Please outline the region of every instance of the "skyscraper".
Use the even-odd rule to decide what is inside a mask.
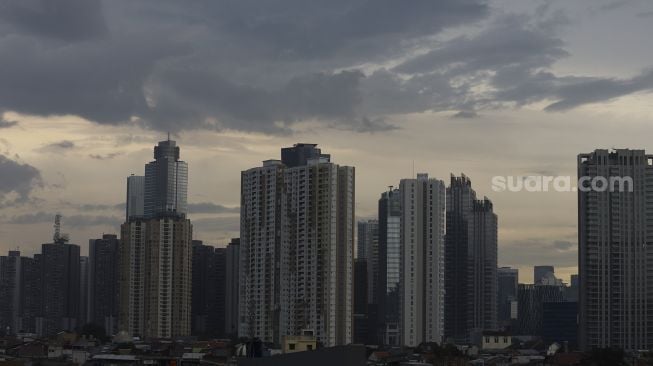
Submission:
[[[80,284],[79,297],[80,301],[79,310],[79,318],[78,322],[79,326],[83,326],[89,322],[89,265],[89,258],[86,256],[80,256]]]
[[[232,238],[226,249],[226,262],[225,293],[226,304],[225,305],[225,335],[230,336],[235,336],[238,334],[239,314],[239,273],[240,261],[239,257],[240,251],[240,238]]]
[[[119,253],[120,241],[116,235],[108,234],[103,234],[101,239],[89,239],[89,246],[89,321],[103,327],[107,335],[112,335],[117,333],[117,322],[119,311]]]
[[[507,328],[511,325],[512,321],[517,319],[517,315],[513,308],[517,301],[518,289],[518,268],[502,267],[497,270],[498,278],[498,325],[503,328]]]
[[[8,256],[0,256],[0,334],[26,332],[32,333],[36,332],[36,318],[40,316],[41,310],[41,294],[42,290],[40,264],[32,258],[22,257],[19,251],[9,251]]]
[[[144,217],[145,193],[145,176],[140,176],[130,175],[127,179],[126,215],[126,221],[130,221],[130,220]]]
[[[168,139],[167,141],[161,141],[154,149],[154,156],[155,160],[145,165],[144,192],[144,217],[151,218],[168,216],[179,217],[185,217],[187,210],[188,167],[186,162],[179,160],[180,156],[180,148],[176,146],[176,142]]]
[[[8,256],[0,256],[0,334],[15,334],[18,321],[20,305],[20,289],[21,257],[19,251],[9,251]]]
[[[578,174],[579,180],[578,201],[579,269],[580,288],[579,305],[580,328],[579,341],[582,350],[597,347],[617,346],[627,350],[651,349],[653,345],[653,258],[653,168],[653,155],[647,155],[644,150],[617,149],[612,151],[600,150],[578,156]]]
[[[79,325],[80,309],[80,246],[73,244],[68,244],[64,238],[58,238],[55,242],[42,245],[43,285],[42,289],[43,297],[43,335],[51,335],[64,330],[73,331]]]
[[[223,337],[225,333],[225,290],[227,286],[225,279],[226,275],[226,249],[205,245],[200,240],[193,240],[192,287],[192,334],[200,336]]]
[[[543,279],[549,274],[553,274],[555,273],[554,266],[546,265],[541,265],[537,266],[534,266],[534,284],[542,284]]]
[[[379,302],[379,297],[382,293],[379,292],[379,258],[378,225],[378,220],[367,220],[358,222],[358,247],[362,256],[359,255],[357,258],[367,260],[367,280],[368,282],[367,287],[368,291],[367,298],[368,303],[377,305]]]
[[[429,178],[427,174],[418,174],[416,179],[402,179],[399,188],[401,200],[401,215],[400,226],[401,248],[400,278],[401,318],[401,331],[402,345],[416,346],[423,342],[442,342],[444,334],[444,243],[445,217],[445,184],[440,180]]]
[[[185,162],[179,160],[180,151],[173,140],[159,142],[154,151],[155,160],[145,166],[144,193],[144,217],[127,215],[127,222],[121,226],[120,267],[120,321],[119,328],[134,336],[149,338],[168,338],[190,335],[191,331],[192,227],[190,220],[186,219],[187,185],[188,168]]]
[[[342,166],[330,162],[330,156],[322,153],[314,144],[299,144],[282,150],[282,161],[268,159],[262,166],[242,172],[241,189],[240,315],[242,320],[239,331],[239,336],[254,337],[279,344],[284,335],[299,335],[303,329],[311,329],[324,345],[330,346],[350,343],[352,339],[354,226],[354,168]]]
[[[457,342],[464,343],[476,342],[482,330],[493,330],[497,328],[497,217],[493,212],[493,205],[489,199],[477,200],[475,191],[471,188],[471,181],[466,176],[456,177],[452,175],[450,185],[447,189],[447,219],[445,280],[447,293],[445,309],[445,334]]]
[[[400,272],[401,260],[401,238],[400,234],[401,222],[401,202],[399,189],[394,189],[390,187],[389,191],[382,193],[378,203],[379,233],[379,291],[385,293],[384,297],[380,297],[378,308],[379,325],[384,345],[400,346],[400,329],[399,324],[401,317],[400,295],[401,291],[400,282],[401,276]]]

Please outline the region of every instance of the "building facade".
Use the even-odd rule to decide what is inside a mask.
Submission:
[[[191,335],[192,255],[192,225],[186,217],[187,199],[187,164],[179,160],[180,152],[174,141],[167,140],[159,143],[154,150],[155,161],[148,163],[145,168],[144,191],[144,217],[127,214],[127,221],[121,226],[119,287],[120,292],[119,329],[131,335],[146,338],[171,338]]]
[[[401,252],[400,275],[401,333],[402,345],[414,347],[423,342],[442,342],[444,334],[444,242],[445,220],[445,186],[443,181],[429,178],[427,174],[418,174],[416,179],[402,179],[399,188],[401,200],[401,217],[400,224]]]
[[[513,321],[517,319],[517,315],[514,304],[517,302],[518,289],[519,273],[518,269],[507,267],[501,267],[497,269],[498,283],[498,302],[497,306],[498,314],[498,324],[500,328],[509,328]]]
[[[446,258],[445,273],[446,280],[445,329],[446,337],[460,343],[477,343],[483,330],[497,330],[497,287],[498,283],[497,272],[497,217],[494,213],[492,203],[489,199],[477,200],[475,192],[472,188],[470,179],[465,176],[457,177],[452,175],[450,185],[447,189],[447,231],[445,243]]]
[[[42,325],[39,333],[43,335],[52,335],[64,330],[69,331],[74,331],[76,327],[80,326],[80,306],[81,302],[80,295],[80,246],[73,244],[68,244],[62,239],[54,243],[43,244],[41,257],[43,274],[42,289]]]
[[[144,190],[144,216],[147,218],[154,218],[167,215],[178,216],[185,216],[187,212],[188,167],[186,162],[180,160],[180,150],[175,141],[168,140],[159,142],[154,149],[154,156],[155,160],[145,165]]]
[[[226,249],[225,300],[226,298],[225,309],[225,334],[230,337],[238,335],[239,313],[239,273],[240,261],[239,257],[240,251],[240,238],[232,238]]]
[[[313,144],[299,144],[282,150],[282,161],[265,161],[262,167],[253,168],[243,172],[241,181],[240,308],[241,325],[239,331],[240,336],[257,338],[280,345],[282,336],[299,334],[306,329],[311,329],[322,344],[330,346],[350,343],[352,339],[354,242],[354,168],[336,165]]]
[[[390,187],[388,191],[383,193],[378,203],[379,233],[379,277],[378,286],[385,295],[379,298],[379,302],[377,306],[380,332],[383,343],[387,345],[399,346],[401,341],[400,332],[401,310],[400,298],[401,290],[401,252],[402,248],[401,241],[401,199],[399,189],[394,189]]]
[[[577,156],[579,182],[578,197],[579,272],[580,288],[579,294],[580,344],[581,349],[615,346],[628,350],[652,349],[653,345],[653,238],[653,155],[647,155],[644,150],[619,149],[614,151],[600,150]],[[630,183],[618,184],[623,179],[630,178]]]
[[[117,322],[119,311],[119,255],[120,241],[116,235],[110,234],[103,234],[101,239],[89,239],[89,288],[88,286],[89,321],[95,324],[102,326],[105,330],[107,335],[112,335],[117,333]]]

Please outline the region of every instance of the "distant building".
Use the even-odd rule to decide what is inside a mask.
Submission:
[[[79,318],[78,322],[79,326],[83,326],[89,322],[89,257],[85,256],[80,256],[80,284],[79,297],[80,301],[79,310]]]
[[[121,228],[121,247],[120,290],[121,308],[119,316],[120,329],[135,337],[148,338],[171,338],[191,335],[191,269],[192,253],[191,249],[192,227],[190,220],[179,218],[159,218],[161,219],[137,220],[123,224]]]
[[[147,218],[154,218],[168,216],[181,217],[185,217],[187,209],[188,166],[186,162],[180,160],[180,150],[175,141],[168,140],[159,142],[154,149],[154,156],[155,160],[145,165],[144,192],[144,216]]]
[[[381,334],[383,343],[387,345],[400,346],[400,328],[401,314],[400,295],[402,291],[400,283],[401,275],[401,207],[400,190],[391,188],[386,192],[382,193],[378,203],[379,233],[378,245],[379,261],[379,292],[384,292],[385,296],[380,298],[377,306],[379,323],[378,327]]]
[[[79,326],[80,310],[80,246],[73,244],[69,244],[62,240],[54,243],[42,244],[42,258],[43,282],[42,293],[43,307],[42,314],[43,322],[41,331],[43,335],[52,335],[64,330],[73,331]]]
[[[497,269],[498,279],[498,318],[499,326],[503,328],[508,328],[512,325],[513,321],[517,319],[517,313],[512,311],[513,309],[513,305],[517,300],[519,273],[518,268],[502,267]]]
[[[21,259],[19,251],[9,251],[8,256],[0,256],[0,334],[15,334],[17,330],[18,321],[20,310],[20,295],[21,286],[20,282],[21,268]]]
[[[653,155],[647,155],[644,150],[617,149],[612,151],[600,150],[578,156],[578,177],[584,181],[579,182],[578,197],[579,272],[580,286],[579,306],[580,318],[580,349],[587,350],[597,347],[615,346],[628,350],[653,349],[653,271]]]
[[[565,302],[563,287],[559,286],[523,284],[519,284],[518,291],[518,326],[516,330],[516,334],[520,335],[539,336],[543,336],[543,314],[544,303]]]
[[[192,226],[190,220],[186,219],[187,203],[188,168],[186,163],[180,160],[180,150],[175,141],[167,140],[159,143],[154,149],[155,160],[145,165],[144,192],[144,217],[127,214],[127,221],[121,227],[120,264],[120,296],[119,329],[131,335],[146,338],[172,338],[191,335]]]
[[[534,284],[542,284],[543,279],[549,274],[553,274],[555,273],[554,266],[546,265],[541,265],[537,266],[534,266],[533,271],[534,269]]]
[[[110,234],[103,234],[101,239],[89,239],[89,321],[103,327],[107,335],[113,335],[118,333],[117,322],[119,311],[119,266],[120,262],[119,257],[120,241],[116,235]]]
[[[511,334],[506,332],[492,331],[484,331],[482,334],[481,349],[486,350],[502,350],[507,348],[512,345],[512,338]]]
[[[578,335],[578,302],[544,302],[542,308],[542,331],[541,335],[547,344],[555,342],[561,344],[567,343],[572,349],[577,347]]]
[[[367,299],[370,304],[378,304],[380,300],[379,287],[379,225],[378,220],[366,220],[358,222],[358,247],[359,253],[356,259],[365,259],[367,262],[367,277],[368,283],[367,287],[368,291]]]
[[[225,336],[225,293],[226,285],[225,281],[226,273],[226,249],[203,245],[201,241],[193,240],[192,287],[192,334],[199,336],[208,336],[221,338]]]
[[[369,341],[370,324],[368,316],[368,282],[367,278],[368,274],[367,267],[368,264],[366,259],[362,258],[357,258],[355,261],[354,274],[354,314],[353,325],[354,327],[353,342],[357,344],[367,344]]]
[[[314,335],[312,330],[304,330],[301,335],[291,336],[284,336],[283,341],[282,350],[284,354],[289,353],[312,351],[317,349],[317,339]]]
[[[418,174],[416,179],[402,179],[399,186],[401,201],[401,255],[400,274],[401,324],[400,331],[402,345],[414,347],[424,342],[434,342],[441,343],[444,337],[444,254],[445,210],[445,186],[443,181],[431,178],[426,174]]]
[[[239,258],[240,250],[240,238],[233,238],[226,249],[226,264],[225,297],[226,301],[225,306],[225,335],[230,336],[237,336],[238,332],[239,316],[239,308],[238,304],[239,296],[239,274],[240,262]]]
[[[445,278],[446,290],[445,319],[445,335],[458,343],[478,343],[482,331],[497,330],[498,281],[497,272],[497,216],[493,211],[493,203],[488,199],[476,200],[476,192],[472,189],[470,180],[467,176],[456,177],[452,175],[450,185],[447,189],[446,252]]]
[[[127,178],[127,186],[126,209],[126,221],[130,221],[135,219],[144,218],[145,192],[145,176],[136,176],[132,175]]]
[[[259,338],[264,341],[280,344],[283,336],[300,334],[303,329],[312,329],[320,342],[328,347],[352,342],[354,246],[354,168],[335,164],[313,144],[298,144],[282,150],[282,160],[267,160],[262,165],[242,172],[241,182],[240,289],[240,336]]]

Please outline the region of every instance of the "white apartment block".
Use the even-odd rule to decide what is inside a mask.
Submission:
[[[444,330],[444,244],[445,222],[445,200],[446,192],[444,182],[436,179],[429,179],[427,174],[418,174],[417,179],[404,179],[400,181],[401,211],[401,240],[402,244],[400,273],[401,305],[401,345],[416,346],[423,342],[442,342]]]

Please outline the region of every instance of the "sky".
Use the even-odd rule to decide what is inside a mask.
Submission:
[[[222,247],[239,232],[240,172],[280,155],[280,149],[298,142],[317,143],[338,164],[356,166],[356,218],[373,219],[381,192],[420,171],[448,182],[450,174],[467,174],[479,197],[489,197],[499,218],[499,265],[520,268],[520,282],[532,282],[532,265],[556,265],[556,273],[567,282],[577,263],[577,198],[574,192],[494,192],[492,176],[576,176],[576,155],[600,148],[635,148],[653,151],[650,135],[653,81],[653,3],[646,0],[266,0],[200,0],[189,2],[161,0],[8,0],[0,5],[0,252],[18,248],[27,256],[38,252],[42,243],[51,242],[54,213],[63,213],[63,230],[87,253],[87,240],[118,231],[124,216],[126,176],[142,173],[155,145],[170,133],[181,147],[181,158],[189,163],[189,211],[195,238]]]

